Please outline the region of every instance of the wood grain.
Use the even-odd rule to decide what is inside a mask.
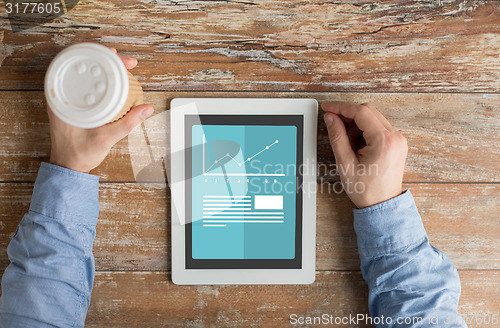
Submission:
[[[155,149],[155,153],[167,153],[166,125],[160,115],[169,108],[170,100],[175,97],[311,97],[321,102],[331,100],[342,100],[358,102],[372,102],[408,139],[410,147],[404,179],[409,182],[499,182],[500,165],[497,160],[500,156],[500,113],[497,109],[500,105],[500,95],[492,94],[403,94],[381,93],[250,93],[228,92],[146,92],[145,101],[155,105],[157,116],[149,119],[147,131],[149,140]],[[34,181],[41,161],[47,161],[50,153],[50,142],[47,117],[42,92],[0,92],[3,105],[0,110],[0,181]],[[93,173],[101,176],[102,181],[136,181],[132,168],[131,156],[135,162],[149,161],[149,150],[144,147],[137,147],[124,139],[115,146],[106,160]],[[333,166],[334,160],[320,110],[318,129],[318,151],[319,177],[331,181],[338,179]]]
[[[101,185],[100,196],[100,213],[94,247],[97,270],[170,270],[170,198],[166,186],[159,184],[106,183]],[[484,185],[440,184],[407,184],[414,196],[432,244],[445,252],[459,269],[500,269],[500,259],[497,251],[500,247],[500,226],[498,220],[498,209],[500,202],[500,186],[496,184]],[[352,225],[352,205],[345,194],[338,195],[336,184],[318,184],[317,219],[317,270],[360,270],[355,235]],[[0,184],[0,240],[0,264],[3,269],[8,262],[5,249],[23,215],[29,206],[32,184]]]
[[[151,1],[83,0],[72,10],[54,21],[17,33],[11,32],[11,26],[3,10],[0,25],[0,90],[42,90],[45,70],[54,56],[68,45],[90,41],[116,47],[119,51],[139,58],[140,62],[134,73],[147,90],[200,90],[337,91],[465,91],[498,92],[500,87],[498,54],[500,50],[500,4],[496,1],[400,1],[368,2],[359,0],[334,2],[321,0],[307,1],[292,0],[230,1]]]
[[[173,97],[312,97],[321,102],[328,100],[371,101],[408,139],[410,147],[404,179],[414,195],[432,244],[444,251],[459,269],[463,289],[459,309],[471,327],[500,326],[483,323],[484,315],[500,314],[499,204],[500,106],[500,1],[398,1],[368,2],[360,0],[330,1],[319,0],[157,1],[82,0],[75,8],[58,19],[16,34],[11,29],[11,23],[0,5],[0,115],[0,270],[7,266],[6,247],[27,208],[40,162],[49,160],[50,142],[42,90],[44,74],[52,58],[65,47],[82,42],[99,42],[140,60],[133,72],[146,91],[145,100],[156,107],[156,115],[145,126],[155,157],[166,153],[166,112]],[[170,279],[170,198],[166,183],[130,183],[147,176],[134,174],[132,163],[148,163],[149,150],[123,139],[94,173],[101,176],[100,198],[101,210],[94,247],[97,273],[86,327],[288,327],[290,314],[317,316],[323,313],[340,316],[367,312],[367,288],[361,276],[352,221],[352,205],[344,194],[338,195],[338,177],[331,169],[334,161],[321,115],[318,130],[318,164],[321,169],[318,182],[316,283],[306,286],[174,286]]]
[[[168,272],[97,272],[92,299],[86,322],[86,327],[206,327],[232,327],[292,327],[289,320],[291,314],[302,316],[320,316],[325,313],[337,317],[361,314],[368,315],[367,302],[367,288],[359,272],[317,272],[315,284],[309,285],[281,286],[177,286],[172,284]],[[459,305],[459,311],[471,327],[499,327],[499,325],[485,325],[483,321],[475,321],[484,314],[498,314],[500,303],[498,296],[500,289],[500,273],[489,271],[460,271],[462,293]],[[371,327],[365,324],[355,325],[332,325],[332,327]],[[306,325],[296,325],[296,327],[306,327]]]

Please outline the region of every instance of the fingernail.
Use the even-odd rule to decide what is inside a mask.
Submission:
[[[328,129],[333,123],[333,118],[332,116],[327,114],[328,115],[324,115],[324,120],[327,127]]]
[[[142,110],[141,115],[142,118],[145,119],[146,119],[152,115],[154,111],[154,108],[153,107],[149,107]]]

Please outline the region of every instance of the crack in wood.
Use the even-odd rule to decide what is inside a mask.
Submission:
[[[47,25],[44,27],[47,27],[49,29],[57,29],[55,30],[70,29],[72,28],[77,29],[81,29],[100,30],[101,28],[100,26],[92,25],[83,25],[73,24],[61,26],[60,26],[52,24],[51,25]]]
[[[163,47],[161,52],[170,53],[182,53],[186,54],[205,53],[218,54],[230,58],[243,58],[249,61],[256,62],[266,62],[283,69],[290,70],[300,75],[305,74],[301,68],[297,63],[301,61],[280,58],[276,58],[270,51],[264,50],[257,50],[253,49],[249,50],[240,50],[230,49],[229,47],[223,48],[195,49],[191,49],[179,48],[175,49],[171,47]]]
[[[379,28],[376,30],[368,32],[357,32],[353,34],[360,35],[364,35],[375,34],[380,32],[388,28],[396,27],[401,26],[409,25],[413,23],[407,23],[405,24],[398,24],[383,26]]]
[[[230,3],[247,5],[252,6],[257,6],[260,4],[248,1],[227,0],[198,0],[196,1],[167,1],[171,4],[175,6],[184,6],[188,7],[190,5],[197,3],[206,3],[215,4],[215,5],[219,3]],[[157,1],[150,2],[156,5],[160,5],[162,4]]]
[[[170,39],[171,37],[171,35],[167,33],[163,32],[155,31],[151,31],[151,33],[162,36],[165,39]]]

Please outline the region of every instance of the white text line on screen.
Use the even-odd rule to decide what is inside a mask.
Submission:
[[[251,196],[231,196],[227,195],[229,196],[215,195],[203,195],[203,198],[251,198]]]
[[[267,174],[249,173],[206,173],[203,175],[208,176],[283,176],[284,178],[285,174]]]
[[[222,206],[235,207],[251,207],[251,204],[242,204],[224,203],[219,203],[215,204],[203,204],[203,207],[218,207]]]
[[[203,218],[223,219],[232,218],[240,218],[242,219],[247,218],[254,219],[259,218],[268,219],[272,218],[277,219],[282,219],[285,217],[281,216],[203,216]]]
[[[204,199],[203,202],[232,202],[245,203],[249,203],[252,201],[250,200],[241,200],[233,199],[235,200],[225,199],[212,200],[210,199]]]
[[[266,215],[270,214],[277,215],[282,215],[285,213],[283,212],[239,212],[235,211],[229,212],[212,212],[204,211],[203,214],[206,215],[215,215],[219,214],[234,215],[242,214],[247,215],[262,215],[266,214]]]
[[[203,220],[203,223],[207,222],[208,223],[284,223],[284,221],[282,220]]]
[[[222,211],[227,210],[232,211],[236,210],[240,211],[250,211],[251,209],[250,207],[242,208],[232,208],[228,207],[218,208],[214,208],[210,207],[212,208],[203,208],[203,210],[207,210],[214,211],[212,210]]]

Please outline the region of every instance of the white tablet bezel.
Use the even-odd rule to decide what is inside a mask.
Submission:
[[[314,99],[254,98],[176,98],[171,101],[171,173],[169,179],[172,209],[171,214],[172,266],[172,279],[175,284],[182,285],[215,284],[312,284],[315,278],[316,218],[316,150],[318,102]],[[303,115],[303,185],[310,187],[302,191],[302,264],[300,269],[186,269],[185,260],[185,225],[181,223],[185,218],[185,156],[178,156],[185,153],[185,115],[205,115]]]

